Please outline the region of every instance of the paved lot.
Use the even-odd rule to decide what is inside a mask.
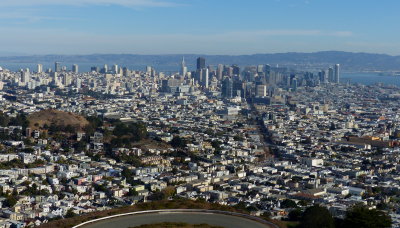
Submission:
[[[227,228],[268,228],[269,226],[244,218],[239,217],[220,214],[204,213],[171,212],[160,212],[162,213],[146,214],[126,216],[111,219],[84,226],[84,228],[125,228],[132,227],[145,224],[149,224],[165,222],[181,222],[193,224],[198,224],[205,223],[211,225],[216,225],[221,226]]]

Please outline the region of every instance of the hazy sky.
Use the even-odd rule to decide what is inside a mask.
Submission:
[[[0,54],[9,53],[40,54],[81,54],[104,53],[171,54],[191,53],[196,54],[242,54],[288,52],[296,51],[305,52],[328,50],[357,51],[400,55],[400,0],[394,0],[0,0]]]

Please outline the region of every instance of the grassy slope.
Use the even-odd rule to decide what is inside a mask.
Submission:
[[[57,110],[49,109],[47,110],[43,110],[39,112],[34,113],[28,116],[28,119],[30,123],[30,126],[33,130],[41,128],[46,124],[49,126],[52,124],[65,126],[70,125],[76,127],[81,128],[88,124],[88,121],[83,117],[73,113],[72,113],[65,112]]]

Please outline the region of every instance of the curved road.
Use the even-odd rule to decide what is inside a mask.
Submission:
[[[156,211],[152,212],[150,211],[145,213],[129,215],[125,215],[107,219],[103,219],[86,225],[82,224],[75,227],[90,228],[111,228],[109,227],[126,228],[133,227],[145,224],[149,224],[167,222],[182,222],[192,224],[201,224],[203,223],[211,225],[221,226],[227,228],[274,228],[278,226],[266,222],[262,223],[249,218],[253,218],[263,221],[263,220],[250,216],[246,215],[248,218],[226,214],[226,212],[212,211],[194,211],[190,212],[180,211]]]

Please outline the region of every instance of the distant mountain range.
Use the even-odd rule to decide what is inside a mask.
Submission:
[[[394,56],[383,54],[358,53],[335,51],[322,51],[324,52],[306,53],[296,53],[292,52],[288,53],[241,55],[204,55],[192,54],[148,55],[126,54],[103,54],[81,55],[44,55],[22,56],[2,56],[0,52],[0,66],[10,64],[20,64],[22,68],[24,64],[34,64],[38,63],[51,64],[57,61],[67,64],[74,63],[88,65],[90,64],[100,66],[104,64],[117,64],[123,66],[144,66],[149,65],[161,70],[178,70],[184,55],[186,63],[191,70],[195,68],[196,58],[200,56],[205,57],[207,65],[228,64],[235,64],[242,66],[265,64],[284,66],[293,68],[308,69],[317,69],[326,67],[337,63],[340,64],[343,70],[352,71],[371,71],[375,70],[386,71],[400,71],[400,56]]]

